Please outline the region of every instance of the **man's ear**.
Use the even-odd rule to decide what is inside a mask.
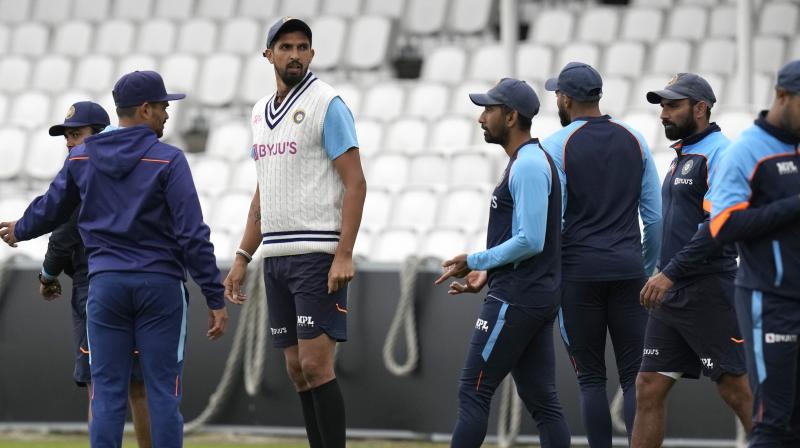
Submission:
[[[708,107],[708,105],[703,101],[699,101],[695,104],[694,113],[695,118],[705,118],[707,113]]]
[[[518,120],[518,112],[514,109],[512,109],[510,113],[506,115],[506,126],[510,128],[511,128],[515,127]]]
[[[266,48],[262,54],[269,62],[274,64],[273,59],[273,50],[270,48]]]

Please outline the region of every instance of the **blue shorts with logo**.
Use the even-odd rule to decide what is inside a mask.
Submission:
[[[298,339],[313,339],[324,333],[334,340],[342,342],[347,340],[347,287],[341,288],[332,294],[328,294],[328,275],[334,256],[326,253],[311,253],[296,255],[264,258],[264,278],[268,309],[270,332],[275,348],[285,348],[297,344]]]
[[[640,372],[682,372],[684,377],[696,379],[703,373],[716,383],[724,373],[740,376],[746,373],[743,338],[739,330],[734,304],[734,283],[735,273],[722,273],[702,277],[684,287],[669,291],[663,300],[661,306],[651,312],[647,325],[642,362]]]
[[[89,352],[87,338],[86,304],[88,299],[89,283],[75,286],[73,285],[71,303],[73,327],[73,337],[75,352],[75,360],[73,376],[75,382],[79,387],[84,387],[91,382],[91,377],[89,361]],[[131,377],[131,381],[143,382],[143,374],[139,362],[139,358],[136,352],[134,352],[134,359]]]

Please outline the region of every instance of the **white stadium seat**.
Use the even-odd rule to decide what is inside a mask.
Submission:
[[[385,189],[373,189],[370,184],[370,190],[366,197],[363,209],[361,224],[361,228],[374,232],[379,231],[386,227],[389,221],[389,217],[393,206],[393,197],[392,193]]]
[[[497,79],[494,83],[475,81],[469,81],[462,83],[456,87],[451,98],[451,105],[450,109],[451,113],[465,117],[477,119],[484,109],[475,105],[470,99],[468,95],[471,93],[485,93],[496,84]]]
[[[211,126],[206,144],[205,151],[205,155],[221,158],[230,161],[237,161],[250,158],[252,149],[252,142],[251,129],[247,120],[236,120],[217,125]]]
[[[703,39],[706,35],[707,20],[708,14],[706,9],[702,7],[689,5],[686,6],[680,5],[671,10],[666,36],[667,38],[684,39],[696,41]]]
[[[1,93],[0,94],[0,123],[3,123],[5,121],[6,113],[8,109],[9,105],[9,101],[7,96]]]
[[[625,40],[638,41],[651,43],[661,38],[661,31],[663,23],[663,13],[660,9],[631,7],[626,9],[622,27],[621,38]]]
[[[359,230],[353,250],[353,257],[357,264],[359,261],[369,261],[369,256],[373,238],[372,232],[361,227]]]
[[[51,109],[48,120],[48,125],[56,124],[63,122],[70,108],[74,103],[82,101],[91,101],[91,96],[88,92],[80,90],[67,90],[54,97],[50,109]],[[114,110],[106,110],[112,122],[116,123],[116,115]],[[43,134],[49,135],[46,128]],[[64,144],[64,139],[61,137],[61,143]]]
[[[33,0],[0,0],[0,22],[12,24],[23,23],[28,20],[32,5]]]
[[[436,193],[433,189],[421,188],[408,188],[398,193],[395,199],[390,221],[390,225],[394,227],[411,228],[421,232],[428,230],[434,224],[438,203],[438,198]]]
[[[516,63],[516,77],[520,79],[543,81],[554,75],[554,71],[552,67],[553,56],[550,47],[527,42],[529,43],[520,43],[517,48]]]
[[[634,78],[642,74],[646,54],[645,47],[641,42],[627,41],[612,43],[607,49],[604,64],[605,70],[603,74],[608,75],[622,76]]]
[[[29,143],[26,149],[25,172],[27,176],[34,179],[48,181],[54,178],[64,164],[65,159],[68,154],[65,139],[50,136],[47,128],[33,130],[29,135]]]
[[[55,25],[64,22],[69,19],[72,5],[70,0],[36,0],[32,18],[34,21],[50,25]]]
[[[95,35],[96,44],[95,51],[98,53],[119,56],[129,55],[133,48],[135,28],[131,22],[124,20],[112,20],[101,23]],[[124,3],[137,4],[134,2],[120,2]]]
[[[699,42],[697,70],[700,72],[711,73],[728,76],[733,74],[736,66],[736,45],[733,40],[725,39],[709,39]]]
[[[244,228],[253,196],[253,192],[245,192],[233,191],[222,194],[213,201],[213,210],[208,217],[204,215],[204,220],[211,228],[231,232],[237,235],[241,234]]]
[[[199,69],[199,62],[197,57],[187,54],[172,54],[163,59],[159,73],[161,74],[168,89],[189,93],[194,92]]]
[[[371,157],[382,150],[383,130],[384,126],[379,121],[370,119],[357,119],[355,123],[357,137],[359,144],[359,150],[362,157]]]
[[[784,57],[786,50],[786,44],[783,38],[772,36],[757,36],[753,41],[753,51],[752,55],[753,59],[753,67],[760,72],[775,73],[788,61]]]
[[[659,117],[659,111],[654,104],[651,111],[645,111],[630,113],[621,118],[623,121],[641,134],[652,151],[657,151],[659,143],[662,139],[658,137],[664,132]]]
[[[466,252],[468,247],[466,235],[458,229],[437,229],[426,233],[422,238],[419,249],[419,256],[423,258],[432,258],[440,261],[447,260],[458,254]]]
[[[618,35],[619,23],[619,15],[617,10],[613,8],[593,7],[584,10],[580,18],[577,30],[577,40],[584,42],[589,42],[595,44],[608,44],[615,41]]]
[[[230,165],[227,159],[206,156],[196,158],[190,163],[191,167],[192,176],[198,192],[214,196],[220,193],[227,188],[229,182],[230,172]]]
[[[440,151],[444,148],[450,149],[467,147],[472,141],[472,137],[474,132],[479,129],[479,125],[476,121],[461,117],[452,117],[448,116],[434,122],[431,132],[430,141],[430,147],[434,150]]]
[[[475,186],[488,188],[495,184],[499,178],[499,171],[495,169],[491,159],[484,154],[472,152],[470,153],[457,153],[452,155],[449,165],[449,176],[450,184],[454,187],[464,187]]]
[[[80,21],[70,21],[57,26],[55,32],[51,48],[54,53],[59,55],[79,57],[84,58],[89,52],[92,46],[93,28],[89,23]]]
[[[167,1],[158,1],[156,7],[155,15],[159,18],[164,18],[176,20],[187,20],[191,18],[194,11],[193,4],[194,0],[171,0]]]
[[[451,189],[442,200],[436,223],[437,227],[442,228],[458,228],[466,232],[473,232],[486,226],[487,213],[489,208],[491,194],[474,186],[469,187]]]
[[[163,19],[155,19],[149,21],[143,22],[139,29],[139,35],[137,49],[139,52],[152,55],[165,56],[171,54],[175,51],[175,46],[177,31],[175,24],[171,21]]]
[[[26,143],[27,139],[26,134],[22,129],[11,127],[0,128],[0,158],[3,162],[0,166],[0,180],[7,180],[18,177],[21,173],[26,152]]]
[[[361,15],[361,6],[362,0],[323,0],[324,2],[321,13],[324,15],[344,17],[347,18],[353,18]],[[316,28],[312,26],[312,31],[313,29],[316,35]]]
[[[235,18],[223,22],[219,50],[222,52],[235,53],[249,56],[260,53],[259,48],[265,47],[266,34],[262,31],[262,26],[254,20],[249,18]]]
[[[423,35],[439,33],[444,28],[448,4],[448,0],[407,0],[406,13],[403,25],[404,30],[411,34],[419,34]]]
[[[397,190],[406,184],[408,176],[408,161],[407,156],[400,154],[380,154],[373,157],[366,167],[366,174],[370,187],[374,186],[380,188],[382,187],[393,191]]]
[[[200,55],[211,54],[216,47],[217,39],[217,32],[216,25],[208,19],[194,19],[187,21],[182,25],[178,36],[177,51]]]
[[[134,2],[126,1],[116,1],[115,3],[116,7],[114,13],[114,17],[116,18],[135,21],[145,21],[151,17],[153,0],[143,0]]]
[[[277,6],[280,0],[240,0],[238,15],[240,17],[245,17],[255,19],[270,19],[275,20],[278,13]],[[264,34],[264,38],[266,41],[266,31]]]
[[[735,38],[736,34],[737,8],[735,4],[730,4],[726,5],[721,5],[712,9],[709,21],[709,37],[716,38],[722,37],[727,38]]]
[[[444,85],[437,83],[432,83],[421,81],[413,85],[410,91],[408,101],[406,108],[406,114],[415,117],[431,120],[436,119],[447,113],[447,108],[449,97],[449,89]]]
[[[347,41],[347,49],[345,53],[345,60],[348,67],[352,69],[362,70],[379,68],[386,60],[390,42],[391,30],[391,21],[385,17],[375,16],[366,16],[355,19],[351,24]]]
[[[406,0],[397,0],[393,1],[379,0],[364,0],[365,3],[364,8],[364,13],[371,15],[380,15],[395,19],[400,19],[406,9]]]
[[[631,6],[636,7],[650,7],[663,9],[667,9],[672,8],[674,4],[674,0],[631,0]]]
[[[255,163],[250,157],[237,162],[232,168],[232,173],[231,177],[230,188],[247,191],[248,190],[256,191],[255,190],[257,183],[257,176]]]
[[[202,66],[198,88],[197,96],[200,102],[206,105],[213,106],[221,106],[229,103],[233,101],[240,76],[240,69],[241,63],[239,58],[233,55],[227,54],[216,54],[207,58],[204,62]]]
[[[797,3],[772,1],[765,3],[761,12],[758,29],[760,34],[768,35],[776,35],[792,37],[797,35],[798,21],[799,12]]]
[[[573,43],[561,48],[558,65],[559,69],[564,67],[570,62],[582,62],[590,65],[594,67],[599,67],[599,59],[600,51],[598,47],[591,43],[583,42],[585,43]]]
[[[452,0],[449,10],[449,18],[447,21],[448,28],[451,32],[461,34],[475,34],[483,32],[488,28],[494,2],[485,0]]]
[[[360,116],[372,118],[384,121],[390,121],[396,119],[401,114],[404,109],[405,99],[405,91],[399,83],[391,81],[388,81],[372,86],[367,92],[364,99]]]
[[[111,8],[110,4],[111,0],[74,0],[74,5],[72,13],[74,20],[83,20],[93,22],[99,22],[105,20],[109,17]]]
[[[687,41],[679,40],[665,40],[656,43],[652,52],[650,70],[652,73],[665,74],[674,74],[680,72],[686,72],[690,71],[691,53],[691,46]]]
[[[533,135],[537,136],[540,140],[548,137],[558,131],[560,131],[563,127],[558,116],[553,114],[543,114],[533,118],[532,129]],[[600,107],[604,107],[602,101]],[[554,97],[551,102],[555,102]]]
[[[408,185],[412,187],[421,187],[434,188],[438,190],[443,189],[447,184],[448,160],[441,155],[425,153],[412,157],[409,163],[409,174]]]
[[[115,73],[113,60],[109,57],[101,55],[91,55],[81,59],[75,70],[75,75],[73,79],[73,87],[81,90],[85,90],[94,93],[111,91],[116,80],[111,78]]]
[[[11,32],[8,26],[0,24],[0,54],[7,54],[11,38]]]
[[[627,108],[630,97],[630,83],[627,79],[619,77],[608,76],[603,79],[603,95],[601,101],[601,109],[607,113],[613,116],[619,115],[627,112]]]
[[[354,117],[358,118],[360,111],[363,91],[359,85],[348,83],[337,83],[335,88],[339,96],[350,110]]]
[[[737,139],[741,132],[752,125],[757,115],[747,110],[730,110],[728,111],[724,111],[717,115],[716,121],[723,130],[725,134],[729,139],[733,140]]]
[[[15,28],[12,35],[10,53],[28,56],[41,56],[45,54],[47,50],[49,35],[48,29],[44,25],[36,23],[24,23]]]
[[[423,62],[421,77],[424,80],[441,82],[453,84],[460,82],[464,79],[467,63],[467,55],[465,49],[459,46],[451,46],[445,45],[434,48],[427,56]]]
[[[409,229],[386,229],[373,239],[370,255],[369,257],[370,261],[388,263],[401,263],[408,257],[412,255],[416,255],[419,244],[417,231]]]
[[[421,119],[415,118],[402,118],[388,125],[383,145],[386,151],[399,153],[412,154],[416,154],[424,151],[427,143],[427,123]]]
[[[210,241],[214,247],[214,253],[217,261],[230,261],[234,258],[235,252],[238,246],[238,242],[241,232],[234,234],[221,230],[211,228]]]
[[[311,69],[316,71],[321,70],[331,70],[337,68],[341,63],[344,51],[345,39],[347,28],[347,24],[343,18],[334,16],[324,16],[314,20],[310,25],[313,31],[313,45],[315,49],[315,55],[311,64]]]
[[[26,92],[16,97],[12,104],[9,123],[29,129],[33,129],[48,124],[50,110],[49,105],[50,101],[48,95],[40,92]]]
[[[145,54],[132,54],[122,58],[119,62],[116,69],[116,76],[113,82],[123,75],[135,71],[143,71],[147,70],[154,71],[158,71],[158,66],[155,58]],[[112,84],[109,88],[113,88]]]
[[[538,13],[534,19],[532,32],[529,32],[528,40],[533,43],[550,45],[555,46],[562,46],[571,42],[572,38],[574,23],[574,17],[569,11],[563,10],[545,10]]]
[[[31,87],[35,89],[53,93],[64,91],[71,85],[71,79],[73,66],[71,61],[66,57],[58,55],[49,55],[39,59],[34,70]]]
[[[234,14],[235,2],[233,1],[205,0],[198,0],[198,4],[195,9],[195,15],[205,18],[217,20],[226,20],[231,18]]]
[[[237,99],[249,105],[252,105],[264,96],[273,94],[276,89],[276,81],[273,66],[260,54],[247,58],[243,76],[237,93]]]
[[[301,18],[305,19],[317,16],[319,12],[319,4],[320,0],[305,0],[299,1],[291,0],[287,1],[285,0],[281,3],[280,16],[288,16]]]

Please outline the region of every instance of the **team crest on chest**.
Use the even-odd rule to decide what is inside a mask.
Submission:
[[[686,162],[682,168],[681,173],[682,175],[686,175],[690,172],[694,165],[693,160],[692,161],[691,159]]]
[[[65,119],[69,119],[73,117],[75,113],[75,107],[71,105],[65,117]]]
[[[304,120],[306,115],[305,111],[301,109],[298,109],[293,112],[292,117],[293,121],[297,124],[299,124]]]

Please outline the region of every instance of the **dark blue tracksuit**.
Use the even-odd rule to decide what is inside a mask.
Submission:
[[[711,187],[712,217],[710,233],[718,243],[737,242],[740,256],[740,264],[736,279],[736,309],[740,327],[745,338],[748,372],[754,396],[752,447],[800,446],[800,354],[798,343],[800,331],[800,153],[797,139],[767,122],[763,111],[761,117],[730,146]]]
[[[488,293],[475,327],[460,384],[458,421],[453,434],[452,446],[457,448],[480,447],[486,435],[491,399],[497,387],[510,372],[516,382],[518,393],[536,422],[542,447],[569,447],[570,437],[556,391],[553,343],[553,325],[560,298],[560,221],[561,209],[560,186],[555,165],[534,139],[521,146],[511,158],[501,181],[494,191],[491,201],[486,250],[468,255],[468,266],[472,269],[488,271]]]
[[[562,336],[576,371],[581,391],[582,413],[590,444],[594,447],[609,447],[611,443],[611,421],[606,391],[605,344],[608,331],[613,341],[620,380],[625,396],[625,416],[629,434],[635,412],[635,378],[640,365],[647,313],[639,304],[639,294],[647,274],[651,273],[658,257],[660,239],[661,201],[658,176],[646,143],[638,133],[625,124],[606,116],[579,118],[544,141],[543,145],[559,167],[565,200],[563,219],[563,286],[561,312]],[[639,214],[644,222],[644,240],[640,237]]]
[[[138,348],[146,387],[153,445],[160,447],[182,447],[181,379],[186,331],[187,298],[184,287],[187,269],[203,291],[210,309],[224,308],[223,291],[207,227],[203,222],[199,202],[186,158],[179,149],[160,142],[147,126],[135,126],[115,130],[88,137],[83,145],[75,147],[45,194],[35,199],[16,224],[15,235],[18,240],[27,240],[51,231],[68,219],[75,208],[80,205],[78,224],[89,262],[88,335],[92,381],[92,421],[90,431],[91,447],[120,447],[126,411],[127,389],[130,378],[134,347]]]

